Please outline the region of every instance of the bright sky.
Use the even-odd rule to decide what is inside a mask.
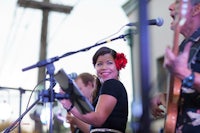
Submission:
[[[36,86],[37,80],[38,68],[35,68],[28,71],[22,72],[22,69],[37,63],[39,60],[39,53],[41,24],[42,12],[39,10],[20,7],[16,4],[17,0],[0,0],[0,30],[1,28],[0,37],[0,58],[1,62],[0,67],[0,87],[8,87],[28,89],[32,90]],[[49,16],[48,46],[48,58],[56,56],[60,56],[68,52],[79,50],[89,46],[93,45],[98,41],[112,35],[121,29],[121,27],[128,23],[128,19],[121,6],[127,0],[105,0],[107,1],[99,0],[73,0],[71,4],[75,6],[70,14],[59,13],[51,12]],[[54,64],[57,71],[62,68],[68,73],[77,72],[75,73],[88,72],[95,73],[92,63],[92,57],[95,51],[102,46],[107,46],[114,49],[118,52],[124,52],[127,56],[128,60],[130,60],[130,50],[127,42],[122,39],[118,39],[118,40],[110,42],[94,48],[86,52],[77,53],[73,55],[63,58],[56,62]],[[130,62],[128,62],[127,67],[121,71],[120,76],[122,81],[126,87],[128,92],[129,98],[132,98],[132,91],[130,66]],[[116,35],[109,38],[110,39],[117,37],[120,35],[124,34],[127,29],[125,27]],[[58,3],[65,4],[66,0],[57,0]]]

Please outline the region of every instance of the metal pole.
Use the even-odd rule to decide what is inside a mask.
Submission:
[[[19,111],[19,118],[21,116],[22,108],[22,94],[25,93],[25,90],[21,88],[19,88],[20,94],[20,98],[19,96],[20,101],[19,104],[20,102]],[[21,133],[21,121],[20,119],[18,129],[18,133]]]
[[[147,8],[148,0],[139,0],[139,39],[140,45],[139,43],[140,49],[140,65],[141,71],[140,69],[141,79],[141,88],[142,102],[142,106],[143,110],[142,115],[140,121],[139,133],[150,133],[150,128],[149,109],[149,93],[150,89],[149,74],[149,56],[150,58],[149,49],[149,41],[147,23]]]

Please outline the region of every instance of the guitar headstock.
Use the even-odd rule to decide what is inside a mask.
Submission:
[[[186,15],[187,13],[189,0],[176,0],[175,15],[176,13],[175,18],[175,23],[179,26],[183,26],[185,24],[186,20]]]
[[[184,25],[187,19],[187,13],[189,5],[189,0],[178,0],[174,1],[176,2],[174,6],[175,6],[174,9],[175,7],[174,18],[175,16],[174,21],[174,33],[173,48],[173,53],[177,55],[179,50],[179,35],[181,31],[182,26]]]

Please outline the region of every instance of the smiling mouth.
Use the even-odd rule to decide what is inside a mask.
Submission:
[[[101,75],[105,75],[110,74],[108,72],[105,72],[101,73]]]

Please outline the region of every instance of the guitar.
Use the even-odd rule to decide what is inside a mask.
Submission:
[[[74,133],[75,131],[75,129],[73,125],[71,123],[70,125],[70,129],[71,133]],[[70,111],[69,113],[68,111],[67,115],[71,115]]]
[[[64,123],[67,121],[67,115],[71,115],[70,111],[69,113],[68,111],[66,116],[64,116],[61,114],[56,115],[57,119],[58,119]],[[70,133],[74,133],[75,131],[75,126],[74,128],[73,124],[69,123],[70,127]]]
[[[167,103],[167,109],[164,127],[164,133],[175,133],[176,124],[178,111],[178,103],[180,94],[181,84],[181,80],[174,76],[170,75],[170,83],[168,88]],[[184,24],[186,20],[186,18],[185,16],[187,12],[187,8],[188,0],[176,0],[176,10],[175,8],[176,13],[174,14],[176,14],[174,22],[175,22],[175,26],[173,40],[173,45],[172,50],[175,55],[178,55],[179,49],[179,37],[181,28]]]

